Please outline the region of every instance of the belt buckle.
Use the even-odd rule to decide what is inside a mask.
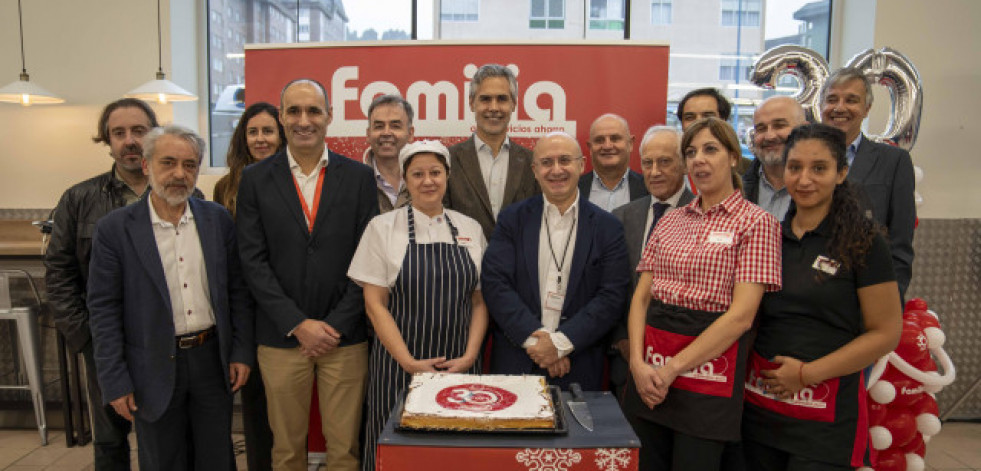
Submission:
[[[186,336],[178,339],[178,347],[182,349],[188,349],[197,346],[197,342],[198,338],[197,336]]]

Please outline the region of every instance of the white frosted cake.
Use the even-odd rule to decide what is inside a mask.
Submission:
[[[402,427],[418,429],[470,430],[521,429],[551,428],[555,426],[555,410],[543,376],[476,375],[438,373],[416,373],[409,386],[400,423]]]

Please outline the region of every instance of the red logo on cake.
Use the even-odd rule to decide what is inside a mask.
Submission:
[[[502,410],[514,404],[518,397],[513,393],[504,389],[488,385],[469,383],[444,388],[436,394],[436,401],[442,408],[475,412],[488,412]]]

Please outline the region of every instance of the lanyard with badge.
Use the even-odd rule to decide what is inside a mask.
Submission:
[[[307,220],[308,226],[308,231],[312,233],[315,220],[319,207],[323,183],[326,167],[321,167],[318,177],[314,197],[312,203],[312,208],[308,206],[302,190],[298,181],[295,175],[293,175],[293,181],[298,194],[302,210]]]
[[[546,213],[545,222],[550,253],[553,261],[558,271],[556,283],[553,290],[546,287],[547,291],[545,306],[546,309],[561,311],[564,303],[564,291],[561,289],[562,285],[562,274],[568,252],[569,245],[571,241],[571,236],[577,228],[578,217],[574,214],[572,224],[569,230],[565,244],[563,248],[561,261],[559,260],[554,251],[548,216]]]

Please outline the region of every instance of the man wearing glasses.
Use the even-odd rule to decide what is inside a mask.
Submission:
[[[624,311],[630,277],[623,227],[614,217],[580,195],[577,184],[584,165],[581,149],[573,137],[564,133],[552,133],[539,140],[533,152],[532,167],[535,178],[542,190],[542,196],[534,196],[506,208],[501,213],[485,254],[481,281],[484,298],[493,319],[494,339],[490,372],[504,374],[541,374],[548,377],[550,383],[565,387],[576,381],[586,390],[601,390],[606,335],[615,325]]]

